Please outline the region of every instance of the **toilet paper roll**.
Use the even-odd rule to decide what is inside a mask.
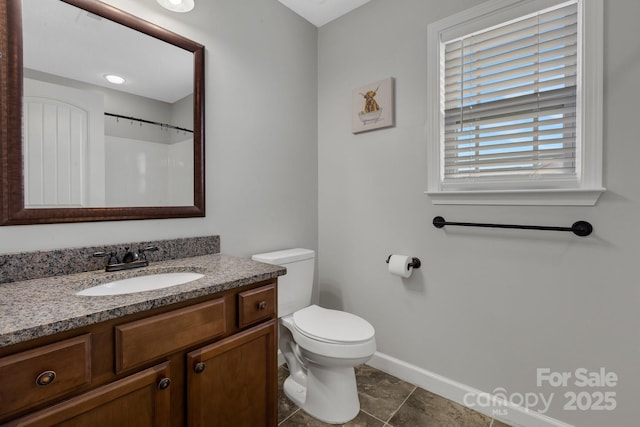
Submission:
[[[413,267],[408,265],[412,262],[412,257],[403,255],[391,255],[388,266],[389,272],[392,274],[398,275],[404,278],[408,278],[412,275]]]

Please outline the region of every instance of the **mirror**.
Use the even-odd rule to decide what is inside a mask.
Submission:
[[[0,138],[2,225],[204,216],[204,49],[201,45],[105,4],[89,0],[9,0],[0,6],[0,40],[2,88],[1,113],[3,128]],[[125,82],[116,85],[106,79],[107,74],[121,76]]]

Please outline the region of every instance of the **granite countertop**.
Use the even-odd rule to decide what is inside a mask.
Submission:
[[[119,317],[160,307],[277,277],[286,273],[284,267],[218,254],[213,254],[151,263],[148,267],[116,272],[95,271],[42,278],[10,283],[0,284],[0,347],[6,346]],[[113,296],[75,296],[76,292],[97,285],[116,280],[150,274],[188,271],[200,273],[205,277],[188,283],[157,290]]]

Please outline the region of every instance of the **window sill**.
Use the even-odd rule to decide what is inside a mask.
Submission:
[[[450,191],[446,192],[436,191],[426,191],[425,194],[429,196],[433,205],[481,205],[546,206],[594,206],[600,196],[606,189],[601,187],[591,189],[559,189],[537,190],[491,190],[469,191]]]

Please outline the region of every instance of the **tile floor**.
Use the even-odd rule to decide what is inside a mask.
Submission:
[[[356,368],[356,373],[361,410],[355,419],[343,425],[350,427],[508,427],[507,425],[415,386],[367,365]],[[332,425],[314,419],[298,408],[283,394],[282,385],[288,374],[286,367],[280,367],[278,374],[279,378],[279,394],[278,425],[284,427],[319,427]]]

